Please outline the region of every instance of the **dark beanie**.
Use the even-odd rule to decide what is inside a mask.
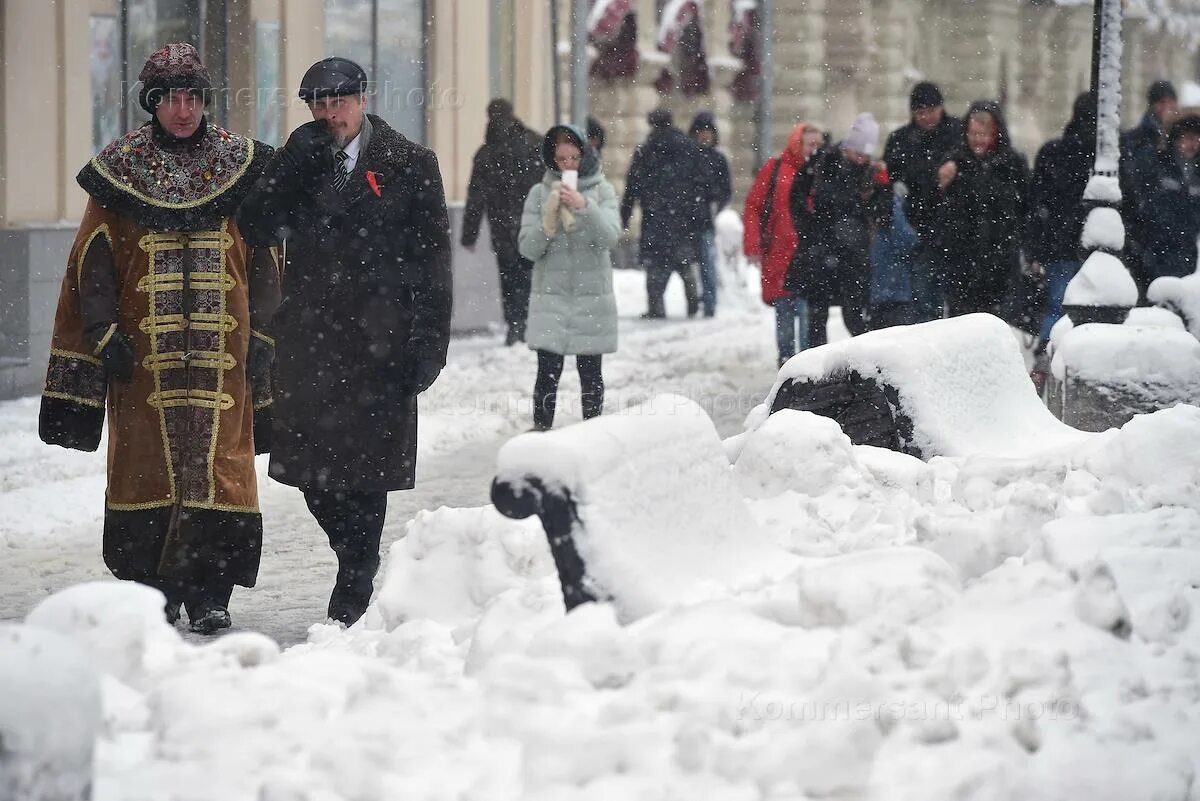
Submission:
[[[935,107],[943,105],[944,101],[943,96],[937,85],[931,82],[925,81],[915,85],[910,95],[910,109],[914,111],[918,109]]]
[[[498,98],[490,101],[487,105],[486,112],[489,119],[502,119],[511,117],[515,114],[512,103],[506,99]]]
[[[1176,100],[1177,96],[1176,91],[1172,83],[1168,80],[1158,80],[1151,84],[1148,89],[1147,96],[1149,106],[1166,99]]]
[[[665,128],[672,127],[673,123],[673,117],[671,111],[665,108],[659,108],[650,112],[647,118],[648,122],[652,128]]]

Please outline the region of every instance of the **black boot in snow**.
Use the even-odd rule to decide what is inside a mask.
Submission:
[[[173,626],[178,622],[181,616],[181,612],[182,602],[168,599],[164,606],[164,613],[167,624]]]
[[[230,628],[231,620],[228,610],[222,607],[213,607],[202,611],[198,616],[191,618],[190,631],[204,635],[211,635],[222,629]]]

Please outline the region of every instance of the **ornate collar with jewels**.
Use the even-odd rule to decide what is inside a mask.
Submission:
[[[187,147],[165,148],[155,137],[153,124],[148,123],[109,144],[82,169],[77,178],[81,187],[101,205],[151,230],[203,230],[212,228],[219,219],[232,214],[260,174],[272,150],[269,146],[208,123],[204,136]]]

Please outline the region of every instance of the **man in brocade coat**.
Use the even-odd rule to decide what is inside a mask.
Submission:
[[[165,593],[167,620],[174,622],[185,604],[193,631],[208,634],[231,625],[228,607],[234,584],[253,587],[258,573],[262,530],[254,466],[255,444],[255,416],[265,417],[270,401],[268,375],[274,351],[267,327],[279,299],[279,275],[273,251],[248,247],[232,215],[266,163],[271,148],[213,125],[203,114],[212,90],[208,72],[191,44],[170,44],[151,55],[140,74],[140,103],[153,119],[105,147],[77,176],[89,198],[62,283],[39,419],[40,437],[49,444],[88,451],[97,450],[107,408],[108,425],[107,484],[103,539],[104,560],[115,577],[147,584]]]

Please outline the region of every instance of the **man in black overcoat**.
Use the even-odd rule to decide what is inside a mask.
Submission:
[[[345,58],[328,58],[313,65],[304,76],[299,93],[315,119],[297,128],[276,154],[239,211],[239,224],[249,242],[284,244],[283,300],[276,317],[275,399],[270,477],[299,489],[338,557],[339,569],[328,610],[330,618],[350,626],[366,611],[379,561],[379,549],[388,492],[413,488],[417,442],[417,396],[435,381],[446,361],[452,303],[449,227],[440,169],[433,152],[405,138],[378,116],[365,113],[367,77],[361,67]]]

